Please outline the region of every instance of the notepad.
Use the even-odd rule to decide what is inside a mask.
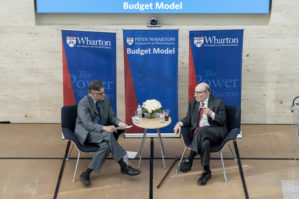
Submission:
[[[125,127],[116,127],[116,130],[121,130],[125,129],[132,128],[132,125]]]

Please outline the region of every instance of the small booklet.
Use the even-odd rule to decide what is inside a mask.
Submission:
[[[116,130],[120,130],[125,129],[132,128],[132,125],[125,127],[116,127]]]

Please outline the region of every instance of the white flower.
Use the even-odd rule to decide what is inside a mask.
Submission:
[[[142,107],[149,113],[151,114],[153,112],[157,110],[162,108],[162,106],[160,102],[154,99],[150,99],[152,100],[147,100],[143,103]]]

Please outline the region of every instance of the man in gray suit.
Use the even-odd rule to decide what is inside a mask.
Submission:
[[[75,131],[75,135],[78,139],[81,144],[90,143],[98,145],[99,147],[98,151],[96,151],[86,171],[85,171],[80,175],[80,179],[84,184],[89,185],[90,183],[90,174],[93,170],[98,172],[102,166],[106,158],[109,154],[111,152],[115,161],[119,162],[121,169],[121,173],[131,175],[137,175],[141,172],[138,170],[133,168],[127,164],[128,157],[126,152],[119,144],[116,140],[118,136],[113,134],[117,133],[116,128],[117,127],[127,128],[127,124],[123,123],[119,118],[115,116],[113,109],[107,96],[105,96],[104,89],[104,84],[99,81],[92,81],[88,87],[88,92],[90,93],[80,100],[77,110],[77,115]]]
[[[190,126],[190,134],[193,138],[191,151],[189,156],[180,166],[180,171],[185,172],[183,173],[190,171],[192,166],[193,160],[196,154],[200,154],[201,160],[201,165],[203,166],[204,170],[201,176],[198,181],[198,185],[205,185],[211,177],[210,162],[210,150],[211,146],[219,144],[224,138],[227,133],[226,122],[226,115],[224,103],[221,99],[214,97],[210,95],[210,88],[208,84],[204,83],[200,83],[195,87],[194,98],[190,100],[187,114],[185,118],[176,124],[174,128],[174,133],[179,133],[181,130],[181,126]]]

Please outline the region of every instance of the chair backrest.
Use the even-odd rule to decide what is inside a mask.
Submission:
[[[240,107],[225,105],[226,113],[226,121],[228,133],[227,134],[219,145],[218,145],[211,147],[211,152],[217,152],[221,150],[225,144],[227,142],[230,140],[235,140],[240,131],[240,127],[241,111]]]
[[[77,112],[77,105],[72,105],[68,106],[63,106],[61,110],[61,122],[62,128],[67,128],[71,130],[72,131],[74,131],[76,122]]]
[[[72,140],[76,145],[79,150],[85,152],[94,152],[98,150],[99,146],[93,144],[89,144],[81,145],[78,140],[74,134],[75,127],[76,123],[77,111],[77,105],[72,105],[70,106],[63,106],[61,110],[61,121],[62,131],[65,139],[70,140]]]
[[[241,116],[241,111],[240,107],[225,105],[226,113],[226,120],[227,128],[227,129],[229,133],[232,129],[239,128],[240,130]]]

